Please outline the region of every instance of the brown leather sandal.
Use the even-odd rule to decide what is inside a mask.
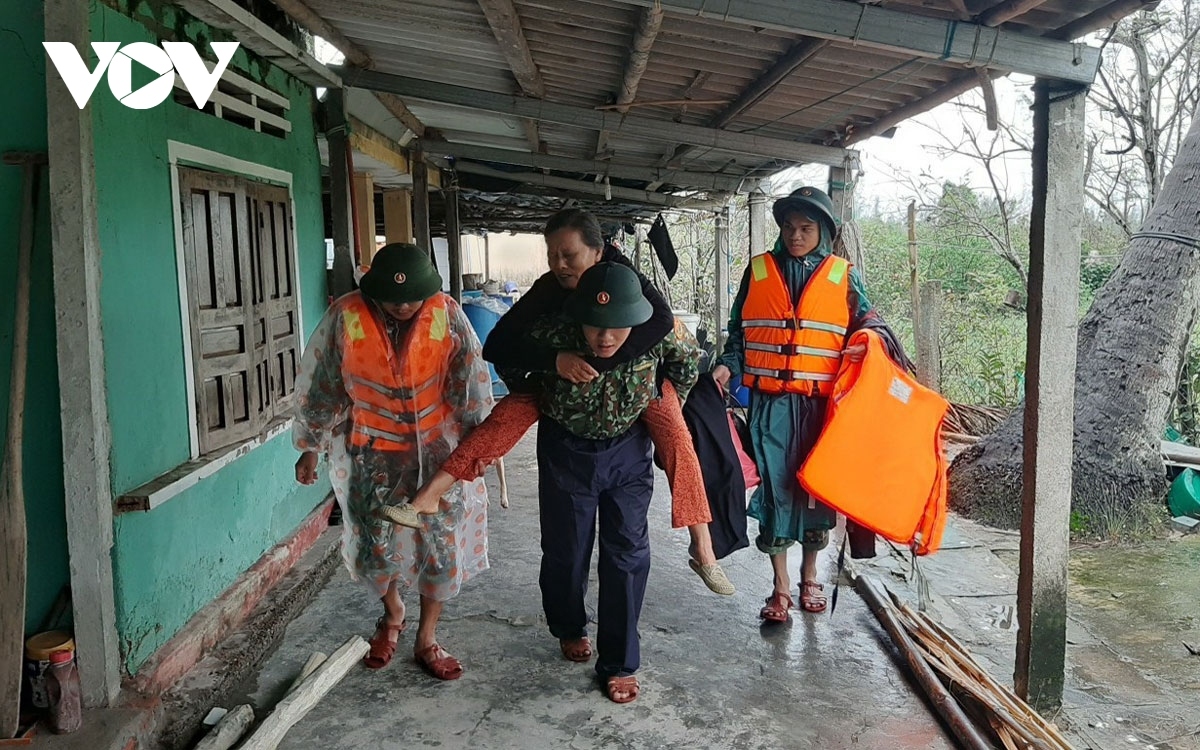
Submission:
[[[374,636],[368,641],[370,648],[369,652],[363,659],[364,665],[369,669],[375,670],[380,669],[388,665],[393,657],[397,647],[397,642],[390,639],[394,632],[398,642],[399,637],[407,628],[407,621],[403,619],[399,625],[392,625],[388,624],[385,617],[380,617],[376,624],[376,631],[382,631],[381,635]]]
[[[632,702],[638,698],[640,691],[640,685],[637,677],[633,675],[618,675],[605,678],[605,691],[608,698],[615,703],[624,704]]]
[[[440,680],[454,680],[459,678],[464,672],[461,662],[444,650],[437,642],[426,647],[415,651],[414,656],[417,663],[431,675]]]
[[[823,585],[814,581],[802,581],[800,588],[800,600],[802,608],[807,612],[812,613],[817,613],[825,611],[827,604],[827,598],[821,593],[824,589]]]
[[[786,623],[790,616],[789,612],[793,605],[793,601],[788,593],[776,591],[770,596],[766,598],[766,604],[760,612],[760,618],[771,623]]]
[[[570,661],[580,663],[588,662],[593,654],[592,645],[587,635],[579,638],[574,638],[560,639],[560,649],[564,657]]]

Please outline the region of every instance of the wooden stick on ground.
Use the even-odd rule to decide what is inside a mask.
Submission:
[[[228,750],[233,747],[253,724],[255,719],[252,707],[246,703],[236,707],[225,715],[196,746],[194,750]]]
[[[318,668],[327,660],[327,655],[322,652],[314,652],[302,667],[301,671],[292,683],[285,694],[285,697],[291,694]]]
[[[240,748],[240,750],[274,750],[290,728],[302,719],[369,651],[368,643],[359,636],[354,636],[327,659],[293,692],[285,697]]]
[[[909,665],[918,683],[926,693],[935,709],[967,750],[992,750],[992,745],[979,732],[965,715],[955,699],[933,672],[917,646],[912,641],[903,625],[898,622],[892,606],[887,602],[868,576],[862,575],[857,578],[855,587],[879,620]]]

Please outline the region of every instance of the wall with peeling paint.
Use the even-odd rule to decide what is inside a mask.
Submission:
[[[101,291],[108,401],[112,435],[111,467],[114,497],[129,492],[190,460],[188,403],[168,157],[168,139],[292,173],[304,337],[310,333],[325,306],[324,246],[321,213],[319,160],[313,121],[314,98],[310,88],[240,48],[230,67],[290,98],[292,131],[285,139],[263,134],[168,101],[150,110],[132,110],[119,103],[102,82],[92,98],[103,280]],[[113,554],[118,626],[126,668],[133,671],[268,549],[295,529],[328,489],[297,487],[292,468],[296,455],[284,433],[154,510],[117,515]],[[95,4],[91,13],[94,40],[153,43],[170,38],[205,45],[214,38],[211,29],[169,6],[154,2]]]

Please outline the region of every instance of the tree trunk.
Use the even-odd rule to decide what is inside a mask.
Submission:
[[[1188,337],[1196,318],[1200,287],[1200,244],[1194,247],[1200,213],[1200,117],[1195,119],[1140,233],[1133,237],[1114,274],[1098,294],[1079,328],[1075,402],[1073,514],[1092,530],[1106,536],[1135,535],[1163,516],[1163,500],[1167,485],[1159,444],[1172,403]],[[1022,412],[1017,410],[991,436],[959,456],[950,471],[951,505],[955,510],[986,523],[1014,529],[1020,524]]]

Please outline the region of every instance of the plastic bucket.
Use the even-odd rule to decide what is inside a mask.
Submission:
[[[500,314],[480,305],[472,304],[463,304],[463,310],[482,345],[486,342],[488,336],[500,318]],[[488,367],[493,384],[498,381],[498,376],[493,366],[489,362]]]

